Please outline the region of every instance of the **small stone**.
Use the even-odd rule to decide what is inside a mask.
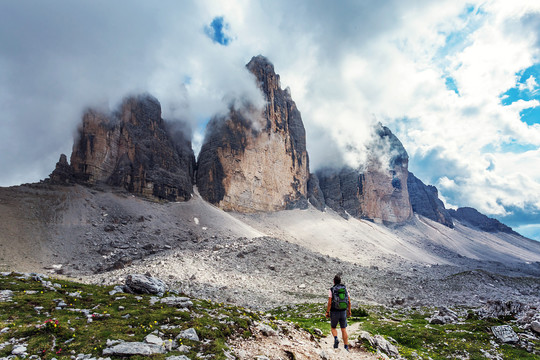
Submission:
[[[531,329],[535,332],[539,334],[540,334],[540,321],[536,321],[536,320],[531,322]]]
[[[27,350],[26,346],[22,345],[17,345],[13,347],[11,354],[16,356],[23,355],[26,351]]]
[[[258,330],[265,336],[276,336],[277,334],[277,333],[273,328],[268,325],[264,324],[259,324],[257,327]]]
[[[184,339],[196,341],[200,341],[200,340],[195,330],[196,329],[190,328],[188,329],[183,331],[175,338],[178,339]]]
[[[159,345],[160,346],[164,344],[164,341],[159,337],[155,335],[151,334],[150,334],[145,337],[145,342],[151,344]]]

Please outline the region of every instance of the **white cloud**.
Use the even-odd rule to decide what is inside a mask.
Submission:
[[[532,75],[527,78],[524,84],[518,84],[518,88],[522,91],[527,90],[530,92],[534,92],[538,86],[538,84],[534,76]]]

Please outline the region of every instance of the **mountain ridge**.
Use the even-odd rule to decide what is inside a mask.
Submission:
[[[398,138],[385,126],[377,124],[374,130],[374,138],[370,145],[367,165],[362,169],[354,169],[346,166],[338,169],[319,169],[314,173],[310,173],[305,131],[301,116],[287,89],[283,90],[273,65],[266,57],[260,55],[252,58],[245,68],[254,76],[267,103],[262,110],[251,104],[233,101],[228,115],[215,117],[208,123],[205,139],[196,162],[189,140],[184,135],[172,137],[171,132],[162,118],[159,101],[149,94],[127,97],[118,110],[108,114],[89,109],[85,113],[69,164],[65,155],[61,156],[56,168],[46,181],[59,184],[80,183],[90,185],[100,182],[122,187],[135,194],[173,201],[189,201],[193,185],[197,185],[202,198],[226,210],[245,212],[270,211],[307,207],[308,201],[322,212],[328,206],[345,217],[351,216],[390,224],[407,222],[415,212],[452,228],[456,218],[476,227],[491,223],[490,231],[509,231],[494,220],[480,219],[471,211],[448,211],[440,199],[436,187],[425,184],[408,171],[408,154]],[[142,126],[148,130],[135,130]],[[153,134],[150,139],[145,133]]]

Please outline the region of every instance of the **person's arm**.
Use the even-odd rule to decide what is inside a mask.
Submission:
[[[328,317],[330,316],[330,312],[332,303],[332,299],[331,296],[328,300],[327,308],[325,316]]]

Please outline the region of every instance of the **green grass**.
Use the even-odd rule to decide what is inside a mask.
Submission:
[[[251,337],[250,326],[255,320],[260,320],[259,314],[242,308],[201,300],[192,299],[194,305],[191,311],[178,311],[176,307],[172,307],[157,303],[151,306],[149,294],[140,296],[119,293],[111,296],[109,292],[113,288],[82,284],[56,279],[51,281],[59,286],[56,292],[43,287],[41,282],[14,274],[8,276],[0,276],[0,290],[9,289],[15,293],[12,302],[0,302],[0,329],[10,328],[0,335],[0,344],[7,342],[10,338],[24,339],[28,346],[27,354],[38,355],[43,359],[68,357],[74,354],[91,354],[96,357],[101,356],[107,340],[143,341],[146,335],[156,330],[160,330],[164,334],[161,338],[174,340],[181,331],[193,327],[202,341],[198,342],[181,339],[181,343],[192,347],[191,352],[184,354],[193,359],[197,353],[211,355],[213,359],[225,359],[226,341],[232,337]],[[10,356],[13,347],[10,345],[0,350],[0,357]],[[93,315],[90,323],[84,314],[72,309],[89,309]],[[182,354],[173,350],[166,355],[153,355],[151,359],[163,359],[167,356]],[[62,309],[56,309],[58,302],[59,298],[68,305]],[[161,329],[161,325],[179,326],[173,329]],[[80,297],[68,296],[77,292]],[[44,308],[36,311],[37,306]]]
[[[401,355],[408,359],[453,359],[461,357],[471,359],[486,359],[485,352],[492,354],[497,354],[504,359],[540,359],[539,355],[531,354],[521,347],[503,344],[497,344],[497,348],[492,344],[495,340],[489,329],[493,326],[507,324],[506,320],[496,319],[486,319],[482,320],[472,316],[466,317],[456,324],[439,325],[429,324],[428,318],[434,313],[435,309],[410,310],[394,313],[380,309],[378,314],[369,316],[362,324],[361,328],[373,334],[380,334],[386,337],[394,339]],[[540,349],[540,342],[536,342],[536,348]]]
[[[0,336],[0,345],[12,339],[23,339],[28,346],[27,353],[44,359],[65,358],[79,354],[91,354],[95,357],[102,356],[107,340],[141,341],[150,333],[160,329],[162,339],[173,341],[182,330],[194,327],[202,341],[179,340],[179,344],[191,346],[191,350],[186,355],[194,360],[198,354],[207,355],[213,359],[226,359],[227,343],[231,338],[249,338],[253,336],[250,329],[255,321],[263,321],[275,329],[281,326],[278,320],[284,320],[308,331],[316,337],[330,334],[329,320],[325,317],[326,303],[314,303],[295,305],[284,305],[271,311],[269,316],[238,307],[204,300],[192,299],[194,305],[190,311],[180,311],[176,308],[157,303],[151,305],[149,295],[138,296],[127,294],[108,295],[112,287],[89,285],[57,279],[48,279],[59,286],[55,291],[45,288],[41,282],[16,274],[0,277],[0,290],[9,289],[15,293],[12,302],[0,302],[0,330],[7,328]],[[492,325],[515,324],[508,319],[480,319],[465,309],[453,309],[464,315],[458,324],[438,325],[429,324],[427,319],[434,313],[435,309],[409,309],[393,310],[382,307],[365,306],[352,308],[353,317],[348,319],[351,324],[359,322],[360,329],[394,339],[402,357],[409,359],[453,359],[461,357],[471,359],[486,359],[484,353],[497,354],[504,359],[540,359],[539,355],[532,354],[518,346],[499,344],[494,348],[494,338],[489,329]],[[150,357],[134,356],[129,359],[164,359],[168,356],[181,354],[175,350],[165,355],[155,355]],[[13,346],[9,345],[0,349],[0,358],[10,356]],[[92,321],[88,323],[87,316],[73,309],[88,309],[93,314]],[[60,310],[56,309],[59,299],[68,305]],[[540,341],[534,341],[535,349],[540,350]],[[171,329],[162,329],[162,325],[177,326]],[[364,343],[364,349],[372,350],[370,346]],[[287,327],[281,327],[281,331],[287,333]],[[43,308],[36,312],[36,307]]]

